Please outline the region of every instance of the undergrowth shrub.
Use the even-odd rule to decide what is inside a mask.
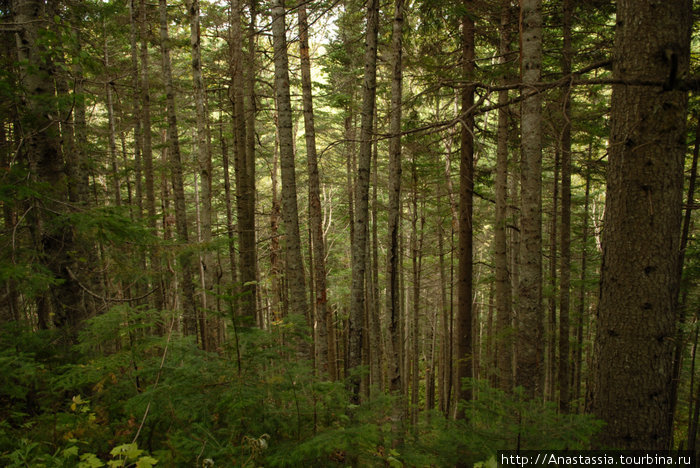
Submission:
[[[521,448],[584,448],[599,424],[587,416],[559,415],[553,407],[526,400],[520,391],[509,396],[481,382],[470,382],[478,399],[466,405],[469,423],[450,421],[437,412],[422,413],[417,425],[409,427],[392,420],[397,399],[375,390],[362,405],[351,405],[345,383],[320,380],[304,355],[309,334],[302,319],[291,317],[271,326],[270,330],[242,327],[215,353],[201,351],[192,337],[169,332],[175,326],[175,314],[121,304],[86,322],[77,347],[59,352],[52,348],[56,338],[52,332],[35,332],[13,325],[0,331],[0,379],[8,384],[0,386],[0,458],[11,466],[133,466],[220,466],[225,467],[284,466],[449,466],[460,460],[483,461],[500,449]]]

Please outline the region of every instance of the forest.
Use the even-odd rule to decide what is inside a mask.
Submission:
[[[700,362],[700,251],[695,190],[700,139],[700,2],[683,0],[0,0],[0,465],[12,467],[374,467],[494,466],[501,450],[665,450],[699,453]]]

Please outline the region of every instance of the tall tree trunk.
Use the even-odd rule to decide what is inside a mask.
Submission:
[[[551,220],[549,238],[549,281],[550,291],[548,299],[549,310],[547,335],[547,365],[545,391],[545,399],[548,401],[554,401],[556,392],[556,381],[557,363],[556,359],[557,341],[557,302],[556,298],[557,274],[557,235],[558,207],[559,199],[558,195],[559,181],[559,171],[560,149],[556,147],[554,157],[554,170],[553,179]]]
[[[75,271],[75,260],[70,256],[75,247],[72,228],[66,222],[57,222],[65,211],[64,203],[68,201],[68,195],[64,163],[61,156],[58,124],[51,117],[54,111],[53,64],[40,39],[41,29],[48,26],[43,1],[35,0],[14,0],[11,5],[18,28],[16,35],[22,92],[19,117],[23,134],[23,149],[29,162],[30,178],[46,186],[45,198],[34,200],[33,224],[32,228],[36,243],[35,247],[41,263],[58,282],[39,295],[37,301],[37,312],[40,328],[47,328],[50,322],[65,332],[67,343],[75,341],[78,329],[86,317],[86,312],[80,300],[80,288],[71,271]]]
[[[75,98],[74,117],[74,126],[75,146],[77,165],[75,174],[68,174],[69,177],[73,177],[74,184],[77,184],[77,197],[76,202],[82,205],[87,205],[89,198],[89,176],[88,162],[85,153],[87,140],[86,129],[86,111],[83,68],[80,60],[76,60],[72,68],[75,82],[74,89]],[[74,34],[78,54],[80,54],[82,47],[82,35],[78,29]]]
[[[365,303],[365,278],[367,246],[367,230],[369,189],[373,124],[376,89],[376,72],[378,27],[379,13],[378,0],[369,0],[367,4],[367,24],[364,79],[361,116],[360,147],[355,195],[356,210],[354,224],[354,231],[355,241],[352,246],[352,276],[349,333],[349,356],[348,369],[356,369],[362,363],[361,348],[365,325],[362,320]],[[356,401],[359,397],[359,376],[355,375],[351,379],[351,387]]]
[[[353,176],[356,172],[356,157],[355,153],[356,147],[355,142],[356,136],[355,111],[352,102],[348,105],[347,114],[344,120],[344,129],[346,144],[346,180],[348,203],[348,215],[350,235],[350,242],[351,250],[355,238],[354,234],[355,226],[354,193],[355,185]]]
[[[132,100],[133,110],[134,139],[133,146],[135,166],[135,193],[137,208],[137,219],[141,219],[143,212],[143,193],[142,170],[142,134],[140,92],[140,85],[138,59],[138,48],[137,43],[138,37],[136,0],[128,0],[130,27],[130,52],[132,79],[133,96]]]
[[[519,308],[518,300],[520,277],[520,261],[521,215],[519,207],[521,198],[520,187],[520,165],[519,163],[520,157],[514,157],[511,164],[511,176],[507,179],[510,202],[507,211],[507,218],[509,223],[512,223],[512,228],[507,230],[507,242],[510,247],[508,254],[509,258],[509,266],[512,302],[511,310],[513,314],[511,321],[512,335],[513,340],[511,342],[512,362],[511,366],[512,374],[511,381],[516,384],[516,368],[518,360],[518,336],[517,334],[518,322],[516,315]],[[517,112],[512,121],[513,133],[519,135],[520,128],[519,123],[519,112]],[[512,136],[513,142],[517,139]]]
[[[371,259],[367,258],[371,272],[371,280],[368,284],[371,298],[370,332],[372,352],[371,371],[371,376],[383,393],[386,389],[387,378],[384,365],[387,353],[384,340],[382,336],[382,328],[379,281],[379,256],[378,233],[378,162],[379,156],[378,139],[375,139],[373,144],[372,159],[372,205],[371,250]],[[374,133],[379,134],[379,122],[377,106],[375,106]]]
[[[372,158],[371,169],[372,187],[370,219],[367,225],[367,244],[366,268],[367,274],[365,283],[366,287],[366,301],[369,354],[369,385],[375,385],[380,389],[384,387],[382,374],[383,350],[381,342],[381,326],[378,293],[376,274],[375,259],[378,259],[377,242],[377,174],[378,152],[378,140],[374,139],[372,146]],[[377,105],[375,106],[373,135],[377,135],[379,122]]]
[[[459,235],[459,205],[452,182],[452,172],[453,146],[457,131],[453,128],[447,142],[444,173],[451,214],[450,243],[448,251],[450,252],[449,265],[449,306],[447,318],[448,328],[446,375],[445,416],[453,415],[456,373],[457,369],[455,359],[455,342],[456,336],[455,332],[454,299],[454,270],[455,234]],[[456,90],[453,101],[455,113],[459,112],[458,93]]]
[[[222,158],[224,185],[224,194],[226,210],[226,228],[227,232],[229,260],[232,290],[229,293],[232,297],[230,301],[231,313],[231,318],[234,322],[238,314],[238,309],[237,290],[236,285],[238,281],[235,242],[235,229],[233,221],[232,196],[230,172],[230,164],[227,141],[224,134],[223,109],[223,99],[220,95],[219,134]]]
[[[411,370],[411,422],[414,427],[418,421],[419,403],[419,381],[420,383],[419,369],[420,353],[419,355],[420,335],[419,320],[420,314],[421,272],[424,223],[425,219],[421,209],[420,214],[418,207],[418,181],[416,167],[415,154],[412,163],[413,195],[412,199],[413,213],[411,239],[412,279],[413,284],[412,293],[412,313],[411,315],[412,321],[411,325],[412,345],[410,372]]]
[[[256,321],[256,304],[257,292],[256,279],[257,261],[255,235],[255,184],[251,177],[254,173],[254,169],[248,166],[254,163],[254,155],[249,155],[250,151],[247,134],[246,119],[244,68],[244,61],[242,47],[243,41],[241,27],[241,7],[240,0],[231,0],[231,39],[230,43],[231,65],[231,75],[232,81],[230,90],[234,114],[234,135],[236,194],[240,259],[239,264],[241,288],[241,313],[251,325]]]
[[[570,346],[570,335],[569,326],[571,283],[571,150],[571,88],[564,88],[563,103],[563,116],[564,120],[561,138],[561,205],[560,272],[559,303],[560,307],[559,316],[559,409],[565,413],[569,411],[570,391],[570,358],[569,354]],[[574,7],[572,0],[563,0],[563,33],[562,72],[565,77],[571,74],[572,64],[572,19]]]
[[[438,409],[445,415],[447,415],[449,389],[451,385],[450,380],[450,376],[452,368],[452,363],[450,351],[451,336],[450,335],[450,305],[448,304],[447,287],[448,279],[445,270],[444,233],[441,220],[439,226],[438,235],[439,268],[441,291],[441,312],[440,321],[441,325],[440,336],[440,351],[438,381]]]
[[[19,293],[15,280],[11,279],[5,279],[4,284],[3,298],[0,301],[0,326],[12,321],[20,321],[19,297]],[[11,163],[12,145],[7,133],[6,122],[0,119],[0,170],[4,174],[9,174],[11,169]],[[3,235],[7,235],[14,227],[17,221],[17,216],[14,204],[5,202],[2,207],[3,215]],[[16,252],[13,246],[12,255]]]
[[[73,108],[57,100],[55,104],[56,110],[60,124],[59,138],[61,157],[64,161],[67,186],[68,199],[73,202],[78,202],[77,174],[80,161],[75,146],[73,127],[71,119]],[[64,44],[52,44],[56,50],[53,56],[52,73],[55,85],[56,96],[69,96],[70,88],[68,81],[69,75],[64,71],[68,69],[65,59]],[[49,2],[46,6],[46,18],[53,18],[59,14],[60,2]],[[63,35],[62,25],[52,20],[49,25],[51,31],[58,39]]]
[[[189,241],[187,213],[184,188],[183,173],[179,141],[177,118],[170,54],[170,41],[168,34],[167,0],[159,0],[160,22],[160,34],[162,54],[162,67],[166,91],[167,116],[168,128],[167,135],[170,163],[171,178],[173,187],[173,195],[175,206],[175,219],[178,241],[186,245]],[[182,307],[183,312],[184,333],[192,335],[197,335],[197,310],[194,298],[194,292],[192,254],[186,250],[179,255],[179,261],[182,271],[182,280],[181,284],[183,299]]]
[[[696,454],[695,451],[696,450],[698,426],[700,421],[700,386],[698,386],[696,393],[694,396],[695,404],[689,424],[687,449]],[[696,332],[696,347],[697,345],[697,338],[698,336]]]
[[[116,139],[116,128],[114,112],[114,107],[112,89],[112,83],[109,77],[109,66],[110,68],[109,58],[108,43],[106,25],[104,27],[104,65],[108,75],[105,85],[106,102],[108,117],[108,141],[113,189],[114,202],[116,206],[122,206],[119,170],[117,156]]]
[[[390,344],[388,355],[388,365],[389,388],[392,393],[396,394],[401,390],[400,351],[400,301],[398,264],[399,260],[399,213],[401,193],[401,134],[402,82],[402,40],[403,18],[403,0],[396,0],[395,5],[392,38],[392,78],[390,118],[389,165],[388,184],[389,200],[387,208],[388,213],[386,275],[386,312],[389,319],[388,323]]]
[[[508,98],[508,90],[498,91],[498,103],[502,106],[498,110],[497,153],[495,186],[496,198],[496,210],[494,230],[495,294],[496,306],[496,344],[498,387],[505,391],[511,391],[513,386],[512,375],[512,298],[508,264],[508,253],[506,240],[507,218],[508,164],[508,109],[506,105]],[[508,55],[510,51],[510,23],[511,19],[510,8],[510,0],[505,0],[501,7],[499,52],[501,65],[505,66],[508,62]],[[509,72],[504,69],[503,83],[507,84],[509,80]]]
[[[698,340],[700,333],[700,329],[696,326],[691,351],[691,357],[690,372],[688,416],[687,443],[687,451],[695,452],[697,437],[698,420],[700,416],[700,392],[696,395],[695,384],[695,377],[696,361],[698,346]],[[697,325],[697,312],[694,318],[693,325]]]
[[[201,302],[202,306],[201,317],[206,324],[205,328],[202,332],[204,349],[213,350],[219,345],[215,339],[218,335],[216,319],[212,317],[207,317],[210,300],[214,281],[214,259],[209,246],[212,239],[212,163],[209,148],[208,128],[207,124],[208,118],[205,84],[202,75],[200,27],[200,13],[199,0],[190,0],[188,10],[191,29],[190,41],[192,57],[192,67],[195,104],[195,113],[197,122],[196,137],[196,148],[199,173],[201,179],[200,216],[201,241],[203,245],[203,251],[200,255],[200,270],[203,276],[201,280],[203,289]]]
[[[308,25],[306,7],[303,3],[298,10],[303,103],[309,186],[309,218],[313,258],[313,265],[316,297],[315,327],[316,331],[316,360],[317,368],[322,375],[335,375],[335,369],[328,368],[335,365],[335,358],[330,337],[328,330],[333,328],[327,308],[325,255],[320,194],[320,182],[316,147],[314,119],[312,98],[311,73],[308,38]]]
[[[584,343],[583,339],[586,310],[586,273],[588,256],[587,256],[588,230],[589,204],[591,183],[590,168],[589,169],[591,146],[589,143],[589,154],[585,169],[585,188],[583,218],[582,233],[582,241],[580,283],[578,298],[578,311],[576,319],[576,342],[574,362],[574,375],[572,380],[572,384],[574,392],[573,397],[576,401],[581,398],[582,388],[583,347]]]
[[[160,282],[162,290],[162,305],[164,309],[171,310],[179,306],[177,302],[177,278],[173,267],[172,252],[166,250],[163,256],[165,261],[163,265],[163,272],[160,278]],[[164,241],[169,241],[173,238],[172,231],[172,225],[176,223],[170,209],[170,184],[166,170],[161,171],[160,189],[161,195],[161,213],[163,236]],[[161,166],[164,168],[168,166],[169,152],[167,130],[161,130]]]
[[[613,78],[620,81],[641,80],[661,82],[664,86],[613,85],[607,190],[603,238],[603,257],[595,348],[596,356],[592,402],[593,413],[607,422],[600,434],[598,445],[629,449],[663,450],[671,448],[671,429],[667,422],[670,409],[673,351],[676,323],[675,303],[679,288],[678,256],[682,200],[687,94],[674,88],[677,77],[683,76],[688,72],[691,25],[691,1],[641,2],[621,0],[617,4],[617,26],[613,65]]]
[[[456,349],[457,371],[456,380],[458,401],[469,401],[473,397],[469,386],[465,387],[463,380],[473,376],[473,332],[472,327],[473,295],[473,229],[472,222],[474,175],[474,141],[473,137],[474,119],[470,109],[474,103],[474,85],[467,85],[462,89],[461,104],[462,122],[461,135],[459,226],[459,257],[458,292],[457,340]],[[472,80],[475,68],[474,20],[472,15],[473,1],[464,0],[465,13],[462,19],[462,71],[463,79],[468,82]],[[460,405],[457,412],[457,419],[466,419],[466,414]]]
[[[287,296],[284,292],[283,271],[282,261],[280,258],[279,225],[279,220],[281,213],[281,209],[278,191],[278,172],[279,150],[278,137],[276,136],[275,147],[273,153],[273,161],[271,171],[271,195],[270,230],[271,235],[270,248],[270,270],[272,294],[272,309],[275,315],[274,318],[278,320],[282,317],[288,314]]]
[[[495,386],[497,385],[497,376],[495,372],[497,368],[496,356],[497,356],[494,344],[494,323],[495,301],[495,286],[492,282],[489,286],[488,295],[488,308],[485,335],[484,359],[482,359],[484,379],[488,379],[490,385]]]
[[[277,107],[282,187],[282,213],[285,235],[285,247],[286,255],[285,268],[286,278],[288,282],[290,313],[307,316],[308,309],[300,237],[295,169],[295,156],[293,148],[292,113],[290,97],[288,59],[285,32],[285,13],[283,0],[274,0],[272,13],[273,17],[272,29],[273,33],[275,76],[275,90]]]
[[[522,92],[527,96],[522,103],[521,221],[520,254],[519,312],[517,316],[517,335],[518,343],[516,384],[523,387],[530,398],[540,395],[543,390],[544,373],[542,290],[542,225],[541,168],[542,151],[541,144],[541,96],[536,93],[532,94],[530,86],[540,81],[542,52],[542,0],[521,0],[521,51],[522,59],[521,68],[522,80],[525,86]]]
[[[245,242],[247,252],[246,263],[252,274],[253,282],[245,287],[251,291],[253,306],[259,310],[257,303],[260,298],[256,288],[259,281],[256,235],[255,212],[257,195],[256,186],[255,148],[256,144],[255,123],[257,110],[256,105],[255,85],[256,29],[257,0],[249,0],[249,7],[250,21],[248,27],[248,50],[244,60],[244,95],[245,108],[243,112],[245,117],[245,143],[246,148],[245,155],[246,159],[245,168],[247,181],[245,185],[246,193],[244,199],[246,215],[244,219],[245,230],[247,238]],[[258,325],[262,327],[261,316],[257,314]]]
[[[686,325],[685,312],[685,301],[676,296],[676,302],[675,307],[678,312],[677,329],[675,344],[672,377],[671,402],[671,410],[669,413],[669,425],[673,434],[672,427],[677,405],[678,393],[681,379],[680,378],[682,367],[683,352],[686,346],[686,339],[684,329]],[[697,172],[698,157],[700,152],[700,119],[696,127],[695,140],[686,203],[685,213],[683,219],[682,230],[680,239],[679,260],[678,269],[681,282],[680,286],[683,286],[683,271],[685,255],[689,239],[689,233],[694,202],[694,194]]]
[[[148,20],[146,0],[141,0],[139,4],[139,14],[140,20],[139,24],[140,54],[141,65],[139,86],[141,109],[140,121],[142,128],[142,144],[146,197],[146,210],[149,228],[154,236],[157,234],[156,217],[155,186],[152,147],[152,133],[150,99],[148,33]],[[153,284],[161,289],[154,296],[154,305],[157,310],[164,309],[165,291],[162,284],[160,258],[158,251],[155,247],[150,249],[150,268],[155,278]]]

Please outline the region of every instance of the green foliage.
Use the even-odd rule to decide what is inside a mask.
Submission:
[[[586,449],[592,437],[602,426],[602,422],[589,415],[563,414],[558,412],[555,404],[526,398],[521,387],[511,395],[491,387],[483,381],[466,383],[472,386],[474,393],[479,397],[466,405],[466,411],[469,418],[469,438],[462,441],[463,445],[475,453],[484,456],[494,454],[499,450],[512,449],[516,447],[526,450],[565,450]]]
[[[352,462],[364,466],[447,466],[466,459],[476,463],[504,448],[583,448],[600,424],[587,416],[559,415],[553,406],[526,400],[520,391],[510,396],[481,382],[473,383],[478,399],[468,404],[469,424],[447,420],[437,412],[426,413],[417,426],[406,429],[392,421],[396,398],[378,393],[362,405],[351,405],[344,383],[317,379],[309,362],[297,356],[306,345],[301,336],[308,332],[299,319],[282,320],[269,331],[243,327],[239,329],[240,372],[236,360],[235,342],[226,342],[222,355],[201,351],[192,338],[168,333],[172,318],[149,309],[119,305],[87,322],[76,348],[78,365],[63,361],[65,357],[49,355],[51,334],[37,334],[7,326],[1,335],[0,376],[8,384],[0,387],[4,421],[0,426],[0,456],[10,466],[119,466],[140,467],[202,464],[208,458],[217,466],[346,466]],[[132,441],[140,427],[138,444]],[[153,331],[167,330],[163,336]]]

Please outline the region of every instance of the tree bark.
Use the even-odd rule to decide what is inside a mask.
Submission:
[[[320,181],[316,148],[315,130],[312,95],[311,70],[308,39],[308,25],[306,7],[303,3],[298,9],[303,103],[308,172],[309,180],[309,218],[313,257],[313,264],[316,299],[315,327],[316,331],[316,366],[322,375],[335,376],[335,367],[334,345],[332,339],[332,331],[333,326],[327,307],[325,252],[320,194]]]
[[[371,217],[372,221],[371,232],[371,258],[368,256],[371,281],[368,282],[368,288],[371,296],[370,319],[370,338],[372,355],[371,366],[371,376],[372,384],[376,384],[382,392],[386,391],[387,378],[384,365],[386,358],[385,342],[382,335],[382,320],[380,300],[379,276],[378,213],[378,162],[379,156],[378,139],[375,139],[373,144],[372,159],[372,194]],[[379,133],[379,122],[377,106],[375,106],[374,129],[375,135]]]
[[[202,307],[201,314],[206,327],[202,331],[204,349],[213,350],[217,348],[218,327],[214,318],[208,316],[208,304],[213,297],[208,297],[213,293],[214,275],[214,259],[209,246],[212,238],[212,163],[209,149],[208,126],[208,113],[206,105],[206,89],[202,75],[200,25],[200,13],[199,0],[189,0],[188,11],[191,29],[190,40],[192,59],[192,68],[195,105],[195,113],[197,122],[196,135],[196,149],[198,166],[201,182],[200,222],[202,250],[200,257],[200,270],[203,276],[201,280],[203,289],[201,303]]]
[[[516,374],[516,385],[523,386],[528,396],[532,398],[542,393],[544,380],[543,323],[542,292],[542,252],[541,145],[541,97],[537,94],[533,94],[523,100],[522,107],[521,215],[520,258],[519,311],[517,318],[517,336],[518,344]],[[542,52],[542,0],[521,0],[521,45],[522,60],[521,67],[522,79],[525,89],[521,92],[527,96],[531,92],[529,87],[540,81]]]
[[[571,88],[563,88],[563,127],[561,135],[561,226],[560,249],[559,322],[559,376],[558,380],[559,388],[559,410],[565,413],[569,411],[570,391],[570,333],[569,327],[571,283],[571,147]],[[562,73],[565,77],[571,73],[573,52],[572,47],[572,20],[574,5],[571,0],[563,0],[563,39],[562,62]]]
[[[256,306],[260,299],[258,292],[259,277],[257,251],[255,212],[257,196],[256,187],[256,140],[255,125],[257,109],[256,104],[255,82],[256,36],[256,14],[257,0],[249,0],[249,9],[250,21],[248,27],[248,50],[244,60],[244,95],[245,108],[243,112],[245,119],[245,144],[246,148],[245,157],[246,182],[245,186],[246,192],[244,199],[246,215],[244,221],[247,240],[243,243],[247,246],[246,263],[252,271],[246,274],[252,276],[254,282],[245,287],[251,290],[251,294],[253,298],[253,307],[262,310]],[[261,314],[256,314],[258,325],[262,327]]]
[[[4,325],[12,321],[20,321],[19,297],[19,293],[16,282],[13,278],[4,280],[4,289],[2,299],[0,299],[0,326]],[[9,174],[11,169],[11,161],[12,147],[10,139],[8,138],[5,121],[0,121],[0,170],[5,174]],[[14,203],[4,202],[2,207],[3,217],[3,235],[7,235],[14,227],[17,221],[17,216]],[[15,253],[14,247],[12,254]]]
[[[254,163],[254,155],[250,155],[246,125],[245,84],[243,71],[244,63],[242,47],[243,41],[241,27],[241,9],[240,0],[231,0],[231,39],[230,43],[231,65],[231,82],[230,93],[233,104],[234,118],[234,138],[237,221],[239,240],[239,264],[241,288],[240,312],[251,325],[256,321],[257,285],[256,281],[257,261],[255,234],[255,182],[250,178],[254,176],[254,169],[249,166]]]
[[[398,264],[399,260],[399,213],[401,193],[401,141],[402,77],[402,40],[403,18],[403,0],[396,0],[395,5],[392,38],[392,78],[390,119],[389,128],[390,136],[389,147],[388,192],[389,198],[387,209],[388,213],[386,275],[386,312],[389,319],[389,334],[390,344],[388,365],[389,388],[391,392],[396,394],[401,390],[400,353],[400,301]]]
[[[307,316],[308,309],[300,237],[293,142],[292,123],[292,113],[290,97],[288,58],[285,31],[285,13],[283,0],[274,0],[272,12],[273,18],[272,28],[273,32],[275,76],[275,90],[277,107],[282,187],[282,213],[285,235],[286,256],[285,267],[286,278],[288,282],[290,313]]]
[[[617,25],[612,77],[619,80],[639,79],[666,82],[664,87],[647,87],[613,84],[607,189],[603,237],[603,257],[595,348],[594,383],[592,402],[593,413],[607,422],[599,437],[597,445],[628,449],[664,450],[670,448],[671,429],[667,423],[670,409],[673,351],[676,322],[675,303],[679,287],[678,255],[682,200],[687,94],[674,89],[675,80],[688,72],[691,23],[691,1],[641,2],[620,0],[617,5]]]
[[[367,232],[369,187],[373,124],[376,89],[376,70],[378,25],[379,13],[378,0],[369,0],[367,6],[367,25],[365,59],[365,69],[361,116],[360,145],[355,196],[354,242],[352,246],[352,276],[349,333],[349,356],[348,369],[355,369],[362,364],[361,348],[365,325],[362,319],[365,306],[365,277],[367,249]],[[353,375],[350,384],[355,400],[359,399],[360,380],[358,375]]]
[[[88,205],[89,195],[89,174],[88,163],[85,152],[87,143],[86,126],[86,110],[84,92],[84,84],[85,80],[83,72],[83,68],[80,60],[76,60],[72,68],[75,79],[74,91],[75,95],[74,120],[74,125],[75,147],[77,164],[74,174],[68,173],[68,176],[72,178],[72,182],[76,186],[76,202],[83,206]],[[77,50],[79,54],[82,49],[82,35],[78,29],[74,34]]]
[[[678,311],[677,330],[675,344],[672,377],[671,402],[671,411],[669,411],[669,426],[671,426],[671,432],[676,410],[678,397],[678,392],[681,380],[682,363],[684,351],[686,346],[686,338],[684,329],[686,325],[685,294],[687,290],[684,286],[683,270],[684,266],[685,254],[689,239],[689,234],[694,203],[694,195],[697,172],[698,157],[700,153],[700,120],[696,128],[694,147],[686,203],[686,207],[683,219],[682,230],[680,238],[679,261],[678,268],[681,288],[684,289],[683,298],[677,296],[675,307]]]
[[[554,155],[554,168],[552,194],[552,206],[549,237],[549,280],[550,292],[548,295],[548,326],[546,335],[547,341],[547,366],[545,382],[545,399],[548,401],[555,401],[556,387],[556,374],[558,365],[556,360],[557,342],[557,302],[556,298],[557,282],[557,235],[558,207],[559,199],[558,195],[559,189],[559,170],[560,148],[556,147]]]
[[[107,72],[107,81],[105,84],[105,89],[108,118],[108,141],[113,189],[114,202],[116,206],[122,206],[120,181],[116,143],[116,126],[114,113],[114,109],[111,78],[109,76],[109,69],[110,65],[109,60],[108,41],[107,37],[106,24],[104,27],[104,65]]]
[[[159,0],[160,22],[160,33],[162,56],[162,67],[166,89],[167,121],[168,125],[167,140],[170,160],[169,160],[175,207],[175,219],[178,241],[186,246],[189,242],[188,221],[184,188],[183,173],[178,131],[177,116],[175,105],[175,92],[173,82],[170,54],[170,41],[168,34],[167,0]],[[179,263],[182,269],[182,279],[183,315],[184,333],[192,335],[197,335],[197,322],[198,316],[194,298],[194,292],[192,254],[186,250],[179,257]],[[201,336],[200,336],[201,345],[205,346]]]
[[[458,401],[469,401],[472,397],[470,386],[465,387],[464,379],[473,377],[473,334],[472,325],[473,303],[473,229],[472,222],[474,175],[474,119],[472,114],[466,114],[474,103],[474,85],[467,85],[462,89],[461,108],[463,121],[461,131],[459,222],[459,257],[458,290],[458,305],[456,349],[457,369],[456,380]],[[462,19],[462,76],[468,82],[473,80],[475,65],[474,21],[472,15],[473,1],[465,0],[464,5],[466,11]],[[460,405],[457,411],[457,419],[466,419],[466,414]]]
[[[133,145],[135,168],[135,194],[137,207],[137,219],[141,219],[143,215],[143,193],[142,170],[142,136],[139,69],[138,60],[138,48],[137,43],[138,39],[137,18],[136,20],[137,11],[136,0],[128,0],[130,27],[130,42],[132,82],[132,91],[133,119],[134,131],[133,136],[134,140]]]
[[[149,227],[153,235],[157,235],[155,189],[155,182],[152,147],[152,132],[150,98],[149,62],[147,22],[148,20],[146,0],[141,0],[139,4],[139,20],[140,58],[141,64],[139,87],[141,109],[140,120],[142,128],[142,145],[146,198],[146,210]],[[165,292],[160,272],[161,271],[160,258],[157,250],[154,246],[149,253],[150,267],[155,278],[153,284],[161,289],[154,296],[154,306],[158,311],[164,308]]]
[[[419,321],[420,315],[420,306],[421,272],[423,244],[424,223],[423,206],[419,214],[418,201],[418,183],[415,156],[412,162],[413,193],[412,200],[412,221],[411,244],[412,276],[413,287],[412,292],[411,337],[412,335],[410,368],[411,378],[411,422],[414,427],[418,423],[419,401],[419,384],[420,380],[419,369],[420,353],[419,355],[420,335]]]
[[[278,191],[279,146],[279,139],[276,132],[275,148],[273,152],[273,159],[271,171],[271,199],[270,226],[271,239],[270,244],[270,269],[272,296],[272,308],[276,321],[288,314],[288,309],[287,296],[284,292],[283,262],[280,258],[279,225],[279,221],[281,214],[281,209]]]
[[[32,227],[39,261],[51,274],[57,282],[38,295],[37,302],[38,323],[40,328],[48,328],[51,323],[65,332],[66,343],[73,343],[77,338],[77,332],[86,316],[86,311],[80,300],[80,287],[70,271],[75,271],[75,262],[71,253],[75,248],[73,230],[66,222],[58,222],[66,210],[65,202],[69,202],[64,161],[61,156],[58,123],[51,117],[54,112],[53,64],[39,36],[41,29],[48,26],[43,1],[35,0],[14,0],[11,5],[14,15],[14,20],[19,26],[16,34],[17,46],[17,57],[20,64],[20,84],[22,88],[19,115],[24,143],[21,148],[28,159],[31,179],[46,185],[43,199],[33,199]]]
[[[511,391],[513,386],[512,375],[512,298],[508,264],[508,254],[506,238],[507,218],[508,164],[508,109],[505,105],[508,101],[508,90],[503,90],[498,92],[498,101],[501,106],[498,111],[497,150],[496,175],[495,179],[496,207],[494,232],[495,292],[496,308],[496,344],[498,387],[507,392]],[[502,5],[502,9],[500,21],[500,37],[499,50],[501,66],[507,66],[510,49],[510,0],[505,0]],[[503,69],[503,84],[508,84],[508,69]]]
[[[220,101],[219,134],[222,158],[224,185],[224,193],[226,212],[226,227],[228,242],[228,247],[230,271],[232,290],[228,293],[231,295],[230,304],[231,319],[235,322],[238,313],[237,286],[238,280],[235,244],[235,227],[233,221],[232,196],[230,172],[229,147],[223,131],[224,126],[223,117],[223,99],[220,95]]]
[[[583,344],[584,327],[586,311],[586,295],[587,263],[588,260],[587,249],[589,230],[588,226],[590,191],[591,187],[590,162],[591,145],[589,143],[588,156],[585,169],[585,188],[582,233],[582,240],[580,286],[578,297],[578,310],[576,328],[576,344],[574,362],[574,375],[572,380],[575,400],[579,400],[582,392]]]

